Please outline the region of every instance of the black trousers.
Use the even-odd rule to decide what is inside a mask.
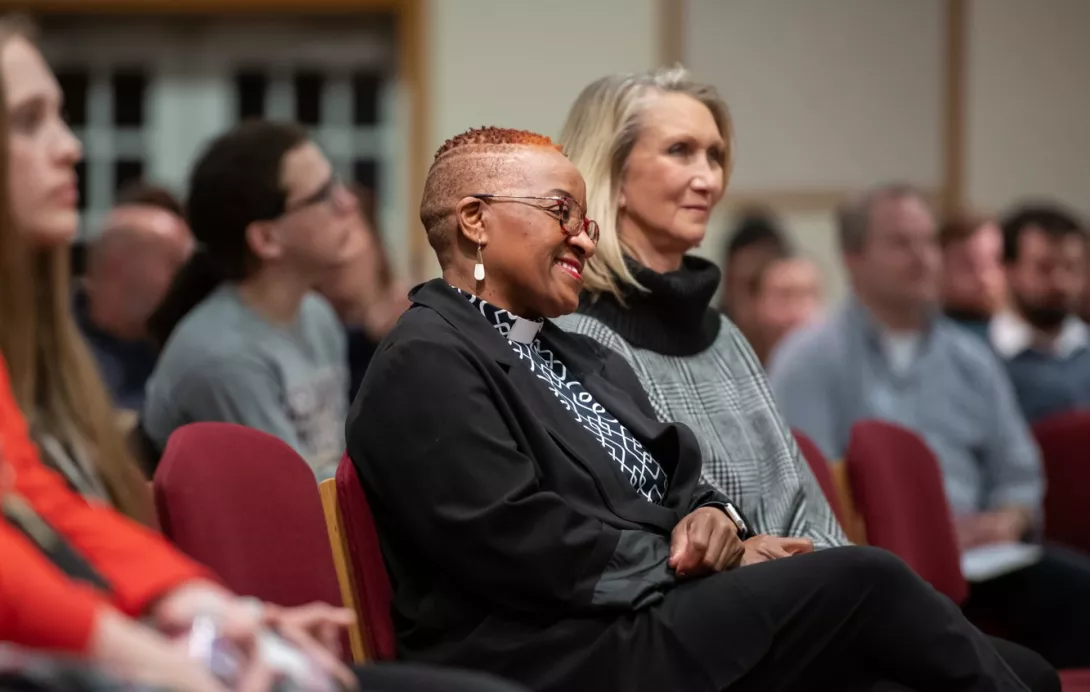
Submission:
[[[361,692],[529,692],[526,688],[483,674],[412,664],[391,663],[356,667],[354,671],[359,679]]]
[[[1057,546],[1047,546],[1043,559],[1034,565],[989,581],[972,585],[964,611],[974,620],[996,624],[999,630],[1012,639],[1040,653],[1056,668],[1090,668],[1090,555]]]
[[[360,684],[360,692],[530,692],[524,688],[484,674],[411,664],[392,663],[361,666],[354,669]],[[147,687],[127,684],[87,667],[66,662],[55,666],[40,666],[35,670],[22,673],[11,671],[0,672],[0,692],[166,692]]]
[[[874,547],[837,548],[741,568],[688,583],[671,592],[656,613],[707,678],[709,689],[736,692],[771,692],[783,690],[915,690],[919,692],[991,692],[1028,690],[986,637],[970,624],[955,605],[928,585],[892,554]],[[745,603],[730,602],[723,594],[745,594]]]
[[[1004,661],[1031,692],[1061,692],[1062,684],[1056,669],[1038,653],[1024,646],[1007,640],[989,636],[990,643]]]

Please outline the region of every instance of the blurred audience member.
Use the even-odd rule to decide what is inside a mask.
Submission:
[[[1090,329],[1077,314],[1087,280],[1087,238],[1085,229],[1072,213],[1058,207],[1041,205],[1017,208],[1002,221],[1003,237],[1003,255],[1010,294],[1010,309],[1001,313],[992,321],[989,334],[994,347],[1006,363],[1022,410],[1031,421],[1073,409],[1090,407]]]
[[[1083,321],[1090,324],[1090,250],[1086,254],[1086,262],[1084,265],[1084,269],[1087,278],[1084,282],[1083,294],[1080,296],[1078,314]]]
[[[752,333],[745,335],[762,363],[766,365],[771,352],[785,336],[797,328],[812,321],[819,316],[824,306],[824,288],[820,269],[810,258],[794,255],[785,255],[771,260],[757,272],[752,288],[753,304]]]
[[[71,486],[88,497],[109,503],[135,520],[150,521],[150,498],[142,475],[128,453],[128,447],[115,420],[112,403],[92,355],[73,320],[68,248],[79,227],[75,165],[82,156],[81,146],[61,117],[61,88],[32,41],[32,27],[14,18],[0,18],[0,71],[6,96],[5,110],[10,126],[2,142],[12,173],[3,180],[4,194],[11,197],[10,222],[0,225],[0,351],[10,367],[14,394],[47,463],[60,472]]]
[[[585,175],[590,216],[600,220],[601,237],[595,254],[583,269],[585,290],[577,314],[557,319],[561,327],[587,335],[620,354],[633,366],[660,419],[686,424],[700,437],[704,474],[743,506],[758,532],[808,538],[821,548],[848,543],[772,400],[763,371],[741,331],[711,306],[722,274],[713,263],[687,252],[703,241],[711,213],[723,195],[732,154],[728,108],[712,86],[695,81],[685,69],[670,68],[632,75],[621,74],[603,78],[586,87],[571,109],[561,136],[562,148]],[[762,232],[741,237],[735,253],[737,272],[750,271],[770,238]]]
[[[0,487],[0,563],[5,568],[0,591],[0,687],[5,690],[120,692],[124,690],[172,690],[178,692],[226,692],[203,662],[196,658],[181,638],[189,635],[197,616],[213,618],[242,656],[239,689],[261,692],[281,689],[254,659],[257,638],[270,630],[309,656],[317,666],[339,682],[338,689],[395,692],[518,692],[515,686],[478,674],[399,664],[368,665],[349,672],[338,659],[340,633],[354,619],[350,611],[320,603],[288,608],[237,596],[218,584],[210,573],[173,548],[162,537],[127,520],[109,508],[83,501],[41,463],[11,393],[6,366],[0,357],[0,475],[7,480]]]
[[[260,429],[283,439],[307,459],[320,478],[331,477],[344,448],[343,429],[347,406],[347,359],[343,329],[329,304],[313,291],[330,270],[347,260],[358,240],[358,201],[336,178],[327,159],[301,128],[252,120],[215,139],[198,159],[191,176],[188,218],[201,247],[186,264],[151,322],[153,335],[165,346],[149,383],[142,424],[151,441],[161,450],[176,428],[194,421],[226,421]]]
[[[942,306],[947,316],[985,339],[990,319],[1005,303],[1005,281],[1001,262],[1002,246],[1002,235],[997,225],[986,217],[969,214],[958,214],[946,220],[939,229],[939,241],[943,251],[943,263],[941,289]]]
[[[790,247],[785,234],[770,212],[751,210],[742,216],[731,233],[727,243],[723,266],[723,284],[721,298],[721,309],[746,336],[752,332],[754,279],[759,270],[771,260],[789,253]]]
[[[216,584],[205,570],[169,546],[161,537],[121,516],[103,502],[87,502],[68,486],[86,487],[135,511],[144,509],[137,500],[125,505],[129,491],[147,499],[144,483],[132,486],[112,482],[138,477],[112,424],[108,397],[69,311],[67,248],[77,226],[74,166],[82,150],[60,116],[61,90],[31,40],[32,28],[16,18],[0,19],[0,258],[0,529],[0,641],[7,653],[13,644],[47,653],[85,657],[134,682],[187,690],[216,690],[211,674],[192,663],[183,647],[169,644],[153,628],[134,619],[142,616],[163,629],[185,630],[200,611],[216,614],[247,613],[245,628],[251,636],[267,616],[279,624],[288,611],[257,610]],[[77,478],[57,474],[44,466],[40,454],[52,450],[65,455],[64,470],[78,469]],[[101,464],[66,455],[75,448],[93,453]],[[30,689],[25,680],[6,680],[4,689]],[[346,613],[337,610],[336,618],[344,625]],[[312,624],[334,624],[324,616]]]
[[[318,289],[329,301],[347,328],[349,375],[349,399],[353,399],[378,344],[393,326],[409,304],[407,297],[409,287],[394,278],[388,255],[377,225],[374,195],[370,190],[357,186],[353,191],[360,203],[359,223],[355,231],[356,241],[347,260],[329,272]]]
[[[839,221],[840,242],[854,295],[825,322],[804,328],[786,339],[773,356],[769,373],[774,391],[788,424],[810,436],[830,459],[842,459],[855,421],[881,418],[914,430],[925,439],[939,460],[962,548],[1025,541],[1038,528],[1044,485],[1038,452],[1001,364],[985,343],[938,314],[940,254],[933,217],[921,195],[910,186],[892,185],[872,190],[843,207]],[[1077,553],[1047,546],[1044,558],[1036,564],[971,587],[970,608],[987,611],[1015,639],[1042,653],[1056,668],[1090,666],[1090,559]]]
[[[89,249],[87,273],[74,298],[74,306],[78,322],[98,362],[99,369],[117,406],[138,412],[143,405],[145,385],[155,365],[157,350],[147,334],[147,322],[165,294],[175,274],[190,254],[193,242],[180,205],[165,189],[140,184],[121,192],[100,233]]]

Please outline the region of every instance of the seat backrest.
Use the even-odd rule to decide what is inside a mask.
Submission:
[[[356,580],[358,609],[367,652],[372,659],[380,661],[393,660],[396,656],[396,640],[391,614],[392,589],[382,555],[376,528],[366,495],[351,459],[346,454],[342,459],[336,473],[338,499],[348,550]]]
[[[869,544],[894,552],[934,587],[959,604],[967,597],[968,586],[961,572],[959,551],[952,516],[946,499],[940,468],[934,455],[923,440],[910,430],[883,421],[861,421],[853,427],[845,461],[857,508],[866,524]]]
[[[1068,669],[1059,671],[1060,680],[1063,692],[1090,692],[1090,669]]]
[[[341,601],[315,476],[304,460],[283,441],[259,431],[228,423],[197,423],[182,427],[172,434],[154,476],[155,498],[162,532],[182,550],[214,571],[233,591],[288,607],[318,601],[340,606]]]
[[[1034,424],[1033,431],[1040,448],[1047,485],[1044,501],[1045,534],[1047,538],[1085,551],[1090,551],[1090,514],[1086,507],[1087,488],[1090,488],[1090,411],[1075,411],[1048,418]]]
[[[846,526],[846,518],[838,490],[829,466],[829,462],[814,442],[802,432],[795,430],[793,433],[802,454],[815,476],[833,512],[841,526]]]

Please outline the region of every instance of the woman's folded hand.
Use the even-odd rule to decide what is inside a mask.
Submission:
[[[669,566],[675,570],[679,578],[700,576],[733,568],[739,564],[743,556],[744,546],[738,535],[736,526],[721,509],[714,507],[702,507],[689,514],[679,522],[672,533]]]
[[[741,560],[741,566],[750,565],[791,556],[792,555],[813,552],[814,548],[813,543],[810,539],[789,537],[784,538],[761,534],[744,541],[744,554]]]

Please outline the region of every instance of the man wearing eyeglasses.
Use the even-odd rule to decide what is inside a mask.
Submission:
[[[196,162],[191,177],[187,215],[200,248],[183,270],[152,321],[152,333],[165,348],[148,385],[142,428],[160,451],[171,433],[184,424],[201,421],[231,422],[259,429],[281,438],[306,458],[320,479],[331,477],[344,447],[343,424],[347,407],[347,356],[344,333],[332,307],[313,290],[332,269],[356,252],[357,199],[338,181],[327,158],[300,128],[289,125],[253,121],[239,126],[214,141]]]

